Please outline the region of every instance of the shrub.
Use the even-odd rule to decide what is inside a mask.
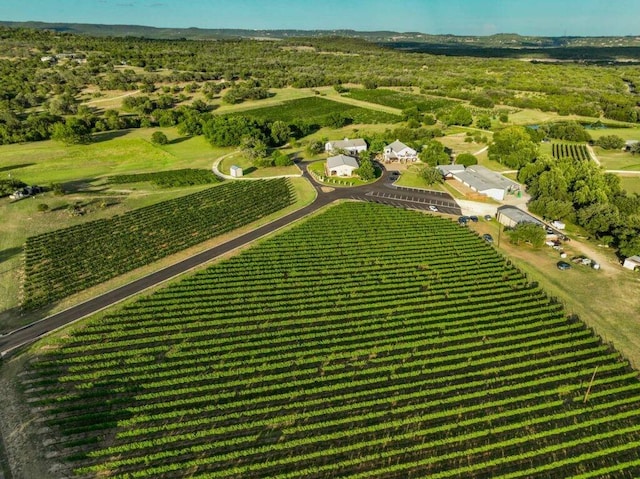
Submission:
[[[152,134],[151,138],[151,142],[154,144],[160,145],[164,145],[168,143],[168,139],[166,135],[162,132],[161,131],[157,131]]]
[[[466,167],[467,166],[476,165],[478,162],[477,158],[474,155],[470,153],[462,153],[456,157],[456,164],[462,165]]]

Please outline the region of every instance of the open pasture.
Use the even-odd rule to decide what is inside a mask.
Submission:
[[[325,125],[329,117],[334,114],[341,114],[351,119],[353,123],[361,124],[393,123],[401,120],[398,116],[390,113],[368,109],[319,97],[309,97],[285,102],[280,105],[253,109],[236,113],[236,114],[258,119],[272,121],[278,120],[290,123],[299,120]]]

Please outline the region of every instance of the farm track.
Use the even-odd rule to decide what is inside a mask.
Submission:
[[[222,244],[193,256],[168,267],[60,312],[0,336],[0,357],[4,357],[65,326],[87,317],[153,287],[257,240],[309,215],[337,200],[348,199],[389,204],[398,207],[427,210],[429,205],[438,205],[441,211],[452,214],[461,214],[460,209],[451,196],[438,192],[412,191],[408,193],[400,194],[390,181],[386,171],[380,180],[374,184],[355,188],[338,188],[325,193],[312,178],[304,167],[302,175],[315,185],[319,195],[312,204]]]

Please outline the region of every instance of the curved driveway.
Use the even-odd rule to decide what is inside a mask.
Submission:
[[[0,337],[0,357],[4,357],[50,333],[102,310],[208,262],[286,226],[302,218],[339,199],[350,199],[388,204],[399,207],[425,210],[434,205],[439,211],[451,214],[461,214],[460,208],[447,193],[398,187],[394,186],[388,172],[384,170],[382,178],[373,184],[350,188],[337,188],[325,192],[309,174],[304,165],[300,165],[303,170],[302,176],[307,178],[314,186],[318,193],[316,200],[311,204],[222,244],[211,248],[151,274],[55,314],[13,331]]]

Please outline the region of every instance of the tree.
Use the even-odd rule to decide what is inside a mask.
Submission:
[[[625,145],[625,140],[617,135],[605,135],[598,139],[595,143],[598,146],[604,149],[610,150],[615,149],[622,149]]]
[[[462,153],[457,156],[455,160],[456,164],[462,165],[466,167],[467,166],[476,165],[478,162],[477,158],[472,154],[470,153]]]
[[[275,121],[271,126],[271,137],[274,143],[274,145],[279,146],[285,144],[289,139],[291,135],[291,131],[289,127],[285,122],[281,121]]]
[[[590,135],[582,125],[575,121],[568,121],[562,122],[555,123],[549,126],[545,125],[545,129],[549,137],[568,141],[583,142],[587,142],[591,140]]]
[[[272,161],[275,166],[288,166],[293,165],[293,161],[288,155],[284,153],[279,150],[275,150],[271,156]]]
[[[543,246],[546,236],[546,232],[539,224],[524,222],[516,225],[516,227],[508,231],[511,242],[518,245],[522,242],[529,243],[535,248]]]
[[[317,155],[323,152],[324,152],[325,147],[323,142],[319,140],[314,140],[309,142],[306,148],[307,153],[311,155]]]
[[[52,139],[63,142],[68,145],[77,144],[88,144],[91,140],[90,130],[84,122],[77,118],[73,117],[68,117],[64,123],[59,122],[54,124],[52,128]]]
[[[325,122],[325,126],[336,129],[341,128],[352,122],[352,120],[339,112],[331,112],[326,118]]]
[[[204,122],[202,129],[204,137],[214,146],[218,146],[222,147],[229,146],[239,146],[243,137],[249,136],[262,137],[263,135],[261,129],[255,121],[242,116],[214,116]]]
[[[152,134],[151,138],[151,142],[154,144],[159,145],[165,145],[168,143],[168,139],[166,135],[162,132],[160,131],[156,131]]]
[[[360,162],[360,167],[354,171],[362,180],[367,181],[371,180],[375,178],[375,169],[373,163],[370,159],[362,159]]]
[[[478,128],[487,130],[491,128],[491,120],[489,116],[487,115],[481,115],[476,121],[476,125]]]
[[[419,175],[422,180],[429,186],[434,184],[441,183],[443,180],[442,174],[434,167],[426,166],[420,170]]]
[[[429,140],[424,146],[422,150],[419,154],[419,158],[422,162],[433,166],[450,163],[450,158],[449,154],[445,151],[445,147],[439,142],[435,140]]]
[[[472,114],[467,108],[462,105],[457,105],[444,115],[443,120],[447,125],[455,125],[468,126],[472,124],[473,120]]]
[[[241,148],[244,154],[252,161],[255,166],[272,166],[271,158],[267,158],[267,144],[260,138],[253,135],[249,135],[242,138],[241,143]]]
[[[491,160],[497,161],[511,168],[521,168],[534,160],[538,152],[538,148],[524,128],[520,126],[510,126],[494,134],[493,142],[489,147],[488,155]]]

